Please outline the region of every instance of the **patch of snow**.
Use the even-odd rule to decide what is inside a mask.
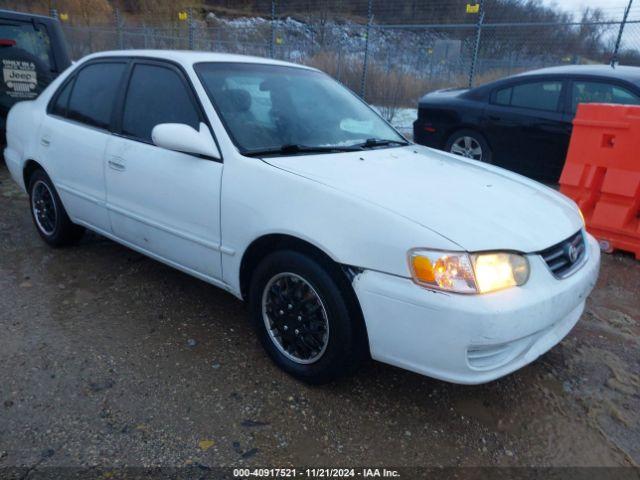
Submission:
[[[393,118],[390,123],[399,131],[404,134],[412,134],[413,128],[413,123],[417,116],[417,108],[398,108],[394,114]],[[372,105],[372,106],[379,114],[383,110],[378,106]]]

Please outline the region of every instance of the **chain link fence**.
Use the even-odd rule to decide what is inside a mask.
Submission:
[[[98,24],[88,24],[65,14],[60,5],[50,13],[61,19],[73,58],[77,59],[95,51],[115,49],[191,49],[262,56],[315,66],[325,71],[374,104],[388,110],[387,118],[400,107],[414,107],[418,98],[427,91],[445,87],[467,87],[523,71],[553,65],[589,63],[611,63],[614,59],[623,64],[640,66],[640,12],[629,8],[575,22],[576,15],[563,15],[562,22],[546,20],[536,13],[518,17],[499,0],[443,0],[394,2],[387,0],[260,0],[240,2],[210,0],[193,7],[177,7],[169,13],[148,12],[137,16],[126,14],[114,6],[109,15]]]

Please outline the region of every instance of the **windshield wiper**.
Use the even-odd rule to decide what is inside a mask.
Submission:
[[[243,155],[251,157],[257,157],[269,155],[284,155],[306,153],[326,153],[345,152],[360,151],[361,149],[359,145],[355,146],[310,146],[299,144],[288,144],[277,147],[243,152]]]
[[[408,142],[404,141],[389,139],[383,139],[369,138],[364,142],[356,145],[357,147],[364,148],[370,148],[386,146],[393,145],[399,145],[404,146],[409,144]]]

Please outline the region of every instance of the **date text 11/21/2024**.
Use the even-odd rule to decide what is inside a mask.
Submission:
[[[261,477],[266,478],[355,478],[400,478],[400,474],[397,470],[382,468],[364,468],[360,469],[348,468],[307,468],[303,469],[287,468],[256,468],[254,469],[244,468],[233,469],[233,476],[237,478]]]

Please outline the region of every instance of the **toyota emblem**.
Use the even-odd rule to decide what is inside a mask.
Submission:
[[[570,245],[568,248],[566,253],[568,258],[571,263],[575,263],[577,261],[578,257],[578,251],[577,249],[574,245]]]

